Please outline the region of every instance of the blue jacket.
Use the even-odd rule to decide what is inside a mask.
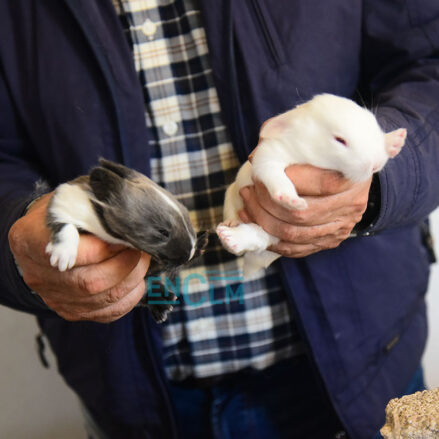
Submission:
[[[368,439],[383,423],[386,402],[403,391],[421,360],[427,332],[424,297],[427,288],[429,260],[420,232],[420,224],[439,203],[439,6],[438,0],[301,0],[200,0],[209,44],[211,61],[224,118],[240,160],[244,160],[257,141],[259,127],[264,120],[324,91],[348,97],[360,95],[371,103],[384,130],[408,127],[408,141],[401,154],[381,172],[381,211],[371,235],[346,240],[337,248],[302,259],[285,259],[281,261],[286,292],[319,376],[348,432],[356,439]],[[159,329],[149,315],[137,309],[113,324],[73,323],[61,320],[30,293],[18,274],[7,243],[7,230],[23,212],[37,179],[42,177],[54,185],[88,171],[100,155],[149,173],[147,132],[145,127],[143,95],[133,65],[132,56],[110,0],[3,0],[0,4],[0,267],[0,303],[36,315],[57,356],[59,370],[97,418],[101,419],[111,438],[175,438],[176,429],[162,365]]]

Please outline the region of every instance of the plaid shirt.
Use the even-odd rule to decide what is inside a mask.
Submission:
[[[199,10],[196,0],[113,0],[132,49],[136,69],[143,87],[145,102],[145,116],[150,135],[152,179],[175,195],[188,209],[194,226],[199,229],[212,229],[221,221],[225,189],[234,180],[239,164],[221,117],[219,103],[208,58],[208,48]],[[224,251],[216,237],[212,236],[206,252],[196,265],[182,271],[180,277],[183,293],[179,304],[174,307],[162,329],[165,365],[168,376],[177,381],[189,377],[210,377],[232,372],[247,367],[262,369],[278,361],[304,352],[296,328],[291,319],[279,273],[275,265],[245,281],[241,277],[242,259]]]

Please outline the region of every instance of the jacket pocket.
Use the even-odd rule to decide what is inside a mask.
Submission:
[[[421,294],[418,302],[410,312],[393,326],[389,331],[376,342],[373,351],[370,355],[362,370],[347,378],[347,382],[337,395],[339,398],[343,399],[345,404],[350,404],[362,394],[367,392],[374,380],[378,379],[380,370],[387,367],[387,374],[393,367],[385,365],[396,361],[401,363],[399,372],[403,378],[407,373],[408,370],[415,370],[419,365],[425,345],[427,333],[425,303]],[[389,380],[398,379],[397,374],[392,373]],[[352,351],[351,356],[358,356],[358,353]]]
[[[279,66],[285,63],[285,54],[279,40],[275,29],[265,5],[264,0],[248,0],[252,14],[254,20],[257,28],[257,32],[265,51],[275,66]]]

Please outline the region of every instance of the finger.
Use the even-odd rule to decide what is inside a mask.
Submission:
[[[82,233],[79,243],[77,256],[75,266],[86,265],[101,262],[113,256],[126,247],[122,245],[116,245],[107,243],[101,240],[94,235]],[[50,238],[50,231],[45,222],[47,211],[47,207],[54,192],[52,192],[43,196],[34,203],[28,210],[27,215],[31,215],[34,226],[35,224],[34,218],[43,219],[39,222],[39,230],[34,232],[29,238],[32,244],[32,239],[44,244],[40,246],[45,255],[45,247]],[[47,260],[50,257],[46,256]]]
[[[302,196],[317,196],[334,194],[348,190],[354,183],[344,178],[342,174],[338,172],[319,168],[309,165],[290,165],[285,170],[286,175],[293,181],[298,194]]]
[[[274,216],[283,221],[289,221],[291,214],[291,210],[287,209],[272,199],[269,193],[264,184],[259,181],[255,181],[255,185],[245,187],[240,190],[240,195],[243,200],[245,208],[252,200],[253,202],[252,198],[256,197],[257,201],[265,210],[269,212]]]
[[[367,206],[371,182],[371,178],[366,181],[356,183],[345,191],[332,195],[312,197],[305,197],[308,203],[308,212],[313,212],[315,218],[322,217],[328,222],[343,217],[348,217],[356,222],[360,221],[363,214]],[[301,212],[297,212],[295,217],[300,217]],[[303,212],[306,218],[306,211]]]
[[[246,211],[247,210],[243,209],[238,211],[238,214],[242,222],[247,223],[253,222],[250,216]]]
[[[90,234],[81,234],[76,265],[87,265],[93,263],[98,263],[114,255],[122,250],[127,246],[106,243],[95,236]],[[46,244],[49,240],[50,232],[45,223],[48,205],[54,193],[53,191],[48,194],[44,195],[33,204],[32,204],[28,210],[27,215],[32,214],[34,218],[37,214],[43,218],[43,229],[36,233],[32,234],[40,241],[45,241]],[[41,233],[45,239],[41,240]]]
[[[43,196],[32,204],[27,212],[11,229],[15,239],[19,244],[18,253],[28,255],[35,263],[49,265],[49,256],[46,252],[46,246],[50,239],[50,231],[46,224],[47,207],[53,194],[53,192]],[[102,262],[119,252],[126,247],[118,245],[117,246],[106,243],[92,235],[86,234],[81,234],[76,261],[76,265],[85,265]]]
[[[337,234],[324,236],[322,238],[310,243],[300,244],[282,241],[275,245],[269,247],[269,250],[280,254],[287,257],[304,257],[320,251],[333,249],[339,246],[349,235],[348,233],[341,232]]]
[[[339,246],[344,240],[348,238],[350,232],[346,232],[347,229],[343,229],[336,233],[324,236],[312,242],[304,244],[300,244],[282,241],[275,245],[269,247],[269,250],[280,254],[287,257],[304,257],[319,251],[333,249]]]
[[[103,323],[107,323],[112,322],[122,317],[132,310],[141,299],[145,292],[145,282],[142,280],[136,287],[119,301],[104,308],[90,312],[78,313],[73,313],[67,309],[60,309],[57,313],[63,318],[70,321],[93,321]]]
[[[109,289],[100,293],[94,294],[88,294],[84,295],[82,291],[78,294],[73,293],[66,295],[65,291],[52,292],[49,298],[47,293],[45,297],[73,313],[82,313],[100,309],[108,306],[121,300],[126,295],[130,293],[139,283],[143,281],[149,266],[150,257],[143,252],[138,263],[134,269],[120,282]],[[52,304],[52,308],[55,306]]]
[[[256,181],[254,187],[254,193],[250,190],[242,190],[242,197],[246,206],[249,202],[249,198],[253,196],[257,198],[259,204],[268,212],[280,220],[291,224],[312,226],[321,225],[331,222],[340,217],[348,213],[349,209],[338,199],[329,199],[333,196],[309,197],[304,197],[308,203],[309,200],[308,208],[303,210],[289,209],[281,205],[272,199],[266,187],[260,182]]]
[[[333,195],[304,197],[308,204],[308,208],[304,210],[287,209],[272,199],[268,191],[264,185],[257,181],[254,186],[257,199],[261,206],[280,220],[293,224],[310,226],[321,225],[354,215],[357,222],[360,220],[366,206],[369,192],[369,182],[358,183],[346,191]],[[244,189],[240,192],[245,204],[248,204],[248,197],[252,195],[250,190]]]
[[[108,323],[117,320],[125,315],[133,309],[139,302],[145,294],[146,286],[143,279],[135,288],[120,301],[103,309],[98,311],[91,316],[93,320],[103,323]],[[87,319],[91,318],[88,315]]]
[[[268,250],[290,258],[302,258],[310,255],[319,251],[322,251],[320,247],[314,244],[294,244],[281,242],[276,245],[270,246]]]
[[[99,294],[92,296],[93,304],[97,307],[102,307],[110,305],[119,301],[132,290],[141,282],[143,282],[149,267],[150,260],[150,256],[145,253],[142,253],[138,263],[134,269],[129,274],[129,275],[120,282],[109,289]]]
[[[145,294],[146,286],[143,279],[135,288],[120,301],[105,308],[97,311],[90,315],[85,317],[87,320],[91,319],[102,323],[107,323],[112,322],[122,317],[132,310],[139,302]]]
[[[138,263],[142,254],[140,251],[132,249],[126,249],[107,259],[100,263],[74,268],[69,272],[71,276],[70,280],[72,287],[76,289],[80,295],[91,295],[101,293],[115,286],[128,276]]]
[[[100,263],[114,256],[127,248],[126,246],[107,243],[92,234],[81,234],[80,237],[76,261],[75,264],[76,267]]]
[[[266,210],[260,205],[256,196],[250,196],[245,205],[245,210],[249,217],[271,235],[275,236],[284,241],[304,244],[311,243],[324,237],[336,235],[346,225],[341,221],[337,221],[321,224],[314,226],[307,226],[294,225],[279,219]],[[250,194],[254,191],[254,187],[249,187]]]

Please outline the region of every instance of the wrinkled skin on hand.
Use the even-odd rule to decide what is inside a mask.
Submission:
[[[81,234],[76,263],[72,269],[62,272],[51,266],[45,248],[49,241],[50,233],[45,224],[47,205],[53,193],[42,197],[33,204],[25,215],[14,223],[9,232],[9,244],[26,284],[41,297],[45,304],[63,318],[70,321],[78,321],[85,320],[105,323],[115,321],[129,312],[141,299],[145,291],[144,278],[149,268],[150,256],[142,252],[119,245],[112,245],[104,242],[92,235]]]
[[[240,193],[244,203],[244,209],[239,212],[240,218],[245,222],[254,222],[260,225],[263,229],[281,240],[278,244],[268,249],[285,256],[296,258],[307,256],[318,251],[335,248],[350,235],[353,228],[361,219],[363,214],[366,210],[372,178],[360,183],[354,183],[346,179],[339,173],[332,171],[320,169],[309,165],[292,165],[285,170],[287,176],[293,181],[299,195],[307,201],[309,207],[304,210],[290,210],[280,205],[271,198],[266,188],[261,182],[255,181],[253,186],[248,186],[241,189]]]

